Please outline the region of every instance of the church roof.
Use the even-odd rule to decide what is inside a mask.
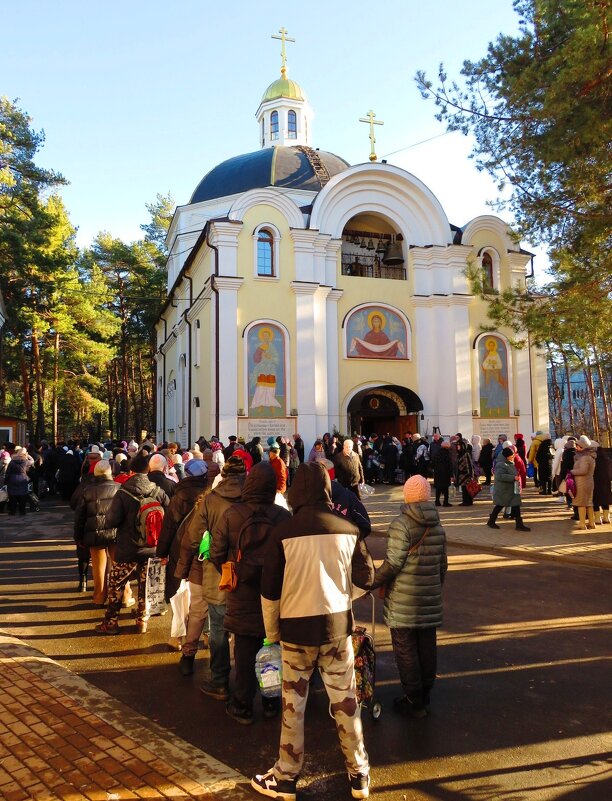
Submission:
[[[301,146],[290,147],[274,146],[228,159],[214,168],[200,181],[191,198],[190,203],[196,203],[245,192],[251,189],[272,186],[318,192],[330,178],[351,166],[345,160],[334,154]]]
[[[302,90],[298,83],[287,78],[281,77],[270,84],[262,96],[262,103],[280,98],[288,98],[303,101],[305,98]]]

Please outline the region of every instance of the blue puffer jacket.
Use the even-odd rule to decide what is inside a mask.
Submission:
[[[24,496],[28,495],[28,485],[30,480],[27,471],[31,463],[29,463],[26,455],[17,454],[12,457],[11,461],[7,467],[5,477],[7,489],[10,496]]]
[[[436,627],[442,625],[442,585],[447,569],[446,538],[444,530],[441,526],[437,509],[431,500],[402,505],[400,514],[389,526],[386,557],[382,566],[377,570],[373,587],[387,585],[384,607],[384,622],[391,628],[421,628]],[[423,543],[410,555],[409,550],[419,542],[428,527],[429,531]]]

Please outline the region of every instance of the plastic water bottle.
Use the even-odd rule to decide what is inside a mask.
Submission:
[[[271,643],[268,639],[264,639],[262,648],[258,652],[256,656],[255,671],[262,696],[269,698],[281,697],[282,675],[282,671],[281,650],[279,645],[275,643]]]

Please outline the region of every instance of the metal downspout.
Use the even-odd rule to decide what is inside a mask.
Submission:
[[[206,244],[215,252],[215,264],[212,284],[212,288],[215,293],[215,389],[215,435],[219,436],[220,408],[220,397],[219,382],[220,376],[219,353],[219,338],[220,328],[219,311],[220,303],[218,290],[214,279],[219,275],[219,255],[218,248],[210,243],[209,238],[210,228],[206,232]]]

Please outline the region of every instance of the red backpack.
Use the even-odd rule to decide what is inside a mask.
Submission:
[[[164,509],[157,497],[157,489],[154,495],[138,497],[129,492],[122,486],[119,491],[125,493],[138,502],[139,507],[136,518],[136,536],[132,541],[135,546],[139,548],[155,548],[158,543],[161,531],[164,515]]]

